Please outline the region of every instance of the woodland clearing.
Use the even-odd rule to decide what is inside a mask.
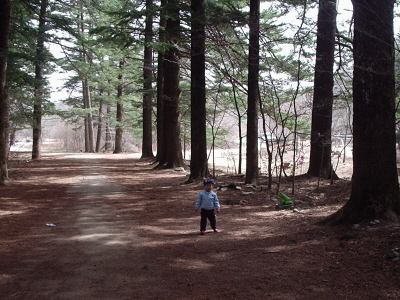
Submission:
[[[276,210],[276,191],[244,186],[243,177],[226,175],[217,177],[216,190],[231,183],[241,186],[242,190],[222,188],[217,192],[223,208],[218,216],[219,233],[213,233],[209,227],[206,236],[199,235],[199,216],[194,210],[194,203],[198,192],[202,190],[202,183],[184,184],[189,173],[175,170],[153,170],[153,165],[132,154],[46,154],[40,160],[34,161],[20,159],[10,162],[10,184],[0,188],[0,299],[86,299],[319,299],[400,299],[400,225],[382,222],[346,227],[328,227],[314,224],[337,210],[348,200],[351,186],[349,180],[321,181],[317,190],[317,179],[301,176],[295,180],[295,195],[291,196],[295,203],[295,210]],[[292,183],[289,178],[282,181],[282,188],[288,191]]]

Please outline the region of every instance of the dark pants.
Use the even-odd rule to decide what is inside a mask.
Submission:
[[[209,210],[201,209],[201,214],[200,229],[201,231],[205,231],[206,230],[207,220],[208,219],[213,230],[217,228],[216,222],[216,218],[215,211],[213,210]]]

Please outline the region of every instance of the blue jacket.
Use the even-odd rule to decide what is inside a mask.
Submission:
[[[201,208],[207,210],[211,210],[215,209],[219,210],[220,208],[219,200],[216,193],[212,191],[208,192],[204,190],[203,191],[199,193],[196,201],[195,206],[196,209]]]

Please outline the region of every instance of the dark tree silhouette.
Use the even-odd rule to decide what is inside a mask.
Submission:
[[[320,0],[317,24],[317,41],[315,69],[311,132],[311,138],[310,161],[309,168],[307,173],[312,176],[328,178],[332,175],[337,176],[332,172],[331,153],[331,135],[333,100],[333,72],[335,47],[336,11],[336,0]]]
[[[394,47],[393,16],[394,0],[353,0],[354,14],[354,65],[353,88],[354,101],[353,138],[353,165],[352,190],[350,199],[342,209],[322,222],[330,224],[351,223],[363,222],[375,219],[397,220],[400,210],[399,187],[396,164],[395,113]]]
[[[152,101],[152,57],[153,53],[151,45],[152,41],[153,31],[153,11],[152,13],[153,5],[153,0],[146,0],[146,10],[145,33],[144,59],[143,76],[143,86],[144,90],[143,99],[143,127],[142,150],[142,158],[153,158],[154,156],[152,146],[152,116],[153,112]]]
[[[179,105],[180,90],[179,85],[180,61],[179,62],[180,54],[176,46],[180,40],[180,30],[179,1],[175,0],[167,0],[166,26],[165,31],[169,46],[168,50],[164,52],[163,69],[164,84],[163,95],[163,137],[163,152],[160,156],[158,167],[172,168],[184,166],[180,136]]]
[[[156,161],[160,162],[164,154],[163,139],[163,105],[164,83],[164,57],[165,53],[164,49],[158,49],[157,72],[157,96],[156,94],[157,102],[156,106],[157,108],[156,124],[157,130],[157,146]],[[159,34],[159,43],[165,43],[166,39],[165,29],[166,23],[166,19],[165,12],[166,8],[167,0],[160,0],[160,14],[159,27],[160,25]]]
[[[207,145],[206,132],[206,99],[205,76],[205,15],[204,0],[191,0],[191,55],[191,154],[189,182],[208,176]]]
[[[0,11],[0,185],[4,185],[8,177],[7,159],[8,153],[8,139],[9,117],[9,109],[8,96],[6,88],[7,55],[8,49],[9,34],[10,24],[10,13],[11,5],[10,0],[2,0],[2,7]]]
[[[47,30],[46,27],[46,19],[48,4],[48,0],[41,0],[39,13],[38,32],[36,48],[35,71],[34,99],[33,112],[33,123],[32,146],[32,159],[39,159],[41,156],[42,132],[42,120],[43,110],[42,108],[44,100],[44,72],[45,58],[44,54],[45,48],[45,34]]]
[[[258,167],[258,116],[259,94],[259,30],[260,8],[260,0],[250,0],[249,36],[249,50],[248,73],[248,94],[247,125],[247,137],[246,160],[246,170],[245,183],[250,184],[256,184],[258,180],[258,176],[259,172]]]
[[[123,151],[123,130],[124,132],[123,125],[124,114],[123,99],[123,93],[124,89],[123,76],[122,74],[118,75],[119,83],[117,87],[117,98],[116,119],[117,123],[115,129],[115,145],[113,153],[115,154],[122,153]],[[121,73],[125,62],[126,61],[122,60],[121,59],[120,64]]]

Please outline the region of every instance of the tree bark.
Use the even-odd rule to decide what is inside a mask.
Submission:
[[[45,61],[44,56],[44,49],[46,26],[46,13],[48,4],[47,0],[42,0],[40,3],[39,19],[38,30],[38,34],[36,48],[35,71],[34,99],[33,112],[33,118],[32,159],[39,159],[41,156],[42,132],[43,99],[44,95],[44,65]]]
[[[83,104],[84,108],[86,111],[84,118],[85,132],[85,152],[90,153],[94,153],[94,145],[93,124],[91,108],[91,97],[88,76],[87,78],[87,74],[83,74],[82,82]],[[79,2],[80,9],[81,13],[80,14],[81,23],[82,24],[78,25],[81,32],[81,34],[85,34],[83,6],[83,2]],[[82,44],[83,49],[82,50],[82,62],[86,65],[88,62],[85,46],[86,45]]]
[[[353,0],[354,14],[354,65],[353,88],[354,99],[353,140],[353,166],[352,189],[350,199],[342,209],[322,222],[331,224],[367,222],[376,219],[385,219],[393,221],[397,221],[400,210],[400,199],[396,163],[395,116],[394,46],[393,17],[394,0]]]
[[[179,85],[180,63],[179,59],[180,53],[176,46],[176,45],[180,40],[180,26],[179,5],[179,1],[175,0],[168,0],[167,7],[166,34],[168,38],[169,48],[165,53],[164,58],[164,82],[163,105],[163,144],[165,154],[162,155],[159,165],[167,168],[171,168],[184,166],[180,134],[179,111],[179,102],[180,90]]]
[[[123,151],[123,146],[122,148],[123,140],[123,129],[122,124],[124,112],[122,103],[118,102],[117,105],[116,120],[117,122],[115,130],[115,145],[113,153],[115,154],[122,153]]]
[[[243,143],[242,124],[242,115],[240,111],[239,105],[237,97],[236,87],[236,83],[232,80],[230,80],[232,86],[234,98],[234,102],[237,115],[238,119],[237,121],[238,133],[239,144],[238,159],[238,171],[237,169],[238,174],[242,174],[242,164],[243,158],[242,160],[243,150]]]
[[[331,178],[331,175],[336,176],[332,171],[331,154],[331,135],[332,117],[333,95],[333,74],[335,43],[336,17],[336,0],[320,0],[317,24],[317,40],[313,102],[311,132],[311,139],[310,160],[309,169],[307,173],[312,176],[327,178]]]
[[[246,169],[245,184],[257,184],[259,171],[258,166],[258,113],[259,95],[258,91],[259,83],[259,28],[260,6],[260,0],[250,0],[249,38],[249,43],[248,84],[248,98],[247,121],[247,137],[246,160]]]
[[[144,90],[143,99],[143,127],[142,150],[142,154],[141,158],[153,158],[154,156],[152,146],[152,115],[153,111],[152,102],[152,55],[153,53],[151,45],[153,33],[153,14],[152,10],[153,6],[153,0],[146,0],[146,8],[145,35],[144,58],[143,77],[144,81],[143,86]]]
[[[124,112],[122,99],[123,95],[123,78],[122,74],[118,76],[120,82],[117,88],[117,102],[116,123],[115,144],[115,145],[113,153],[115,154],[122,153],[123,151],[122,147],[123,141],[123,126]],[[120,62],[120,67],[122,73],[122,68],[124,64],[124,60]]]
[[[112,151],[112,144],[111,129],[110,122],[107,118],[106,125],[105,144],[104,149],[105,147],[105,152],[109,152]],[[111,112],[110,106],[108,104],[107,106],[107,116],[109,116]]]
[[[191,149],[190,174],[188,182],[192,182],[196,180],[202,179],[208,176],[207,146],[206,129],[206,97],[205,74],[205,13],[204,0],[192,0],[191,3],[191,85]]]
[[[97,130],[96,141],[95,152],[98,153],[100,152],[101,146],[101,139],[103,127],[103,99],[100,99],[99,103],[98,116],[98,121]],[[102,95],[104,91],[100,91],[100,95]]]
[[[93,153],[94,151],[94,142],[93,123],[93,119],[91,109],[91,96],[90,91],[89,82],[87,78],[85,78],[82,83],[84,108],[86,111],[84,119],[85,119],[85,152],[89,153]],[[84,54],[85,58],[87,56]],[[84,57],[85,61],[86,63],[86,58],[85,59]]]
[[[164,83],[164,57],[165,53],[164,50],[158,50],[157,73],[157,114],[156,118],[157,136],[157,148],[156,161],[161,162],[159,161],[164,160],[163,134],[163,105]],[[166,15],[165,13],[167,0],[161,0],[161,6],[159,26],[160,26],[159,33],[159,39],[160,43],[164,43],[166,40],[165,30],[164,29],[166,25]]]
[[[9,107],[8,94],[6,88],[6,79],[8,48],[10,21],[10,15],[11,5],[10,0],[2,0],[2,7],[0,11],[0,185],[4,185],[8,179],[8,169],[7,165],[8,153],[8,149],[9,111]]]

